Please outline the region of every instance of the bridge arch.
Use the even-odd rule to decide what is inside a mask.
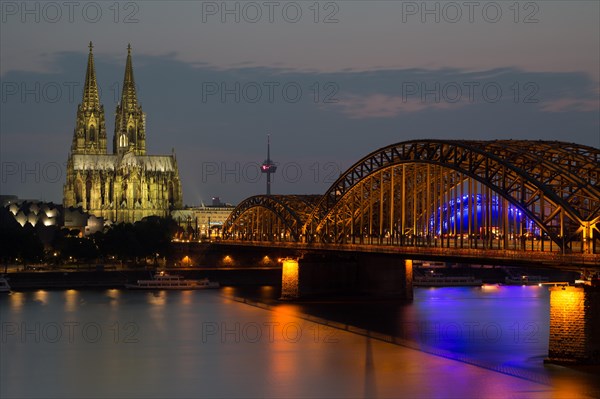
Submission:
[[[414,140],[386,146],[365,156],[340,176],[316,204],[301,232],[308,242],[361,243],[393,243],[441,247],[520,249],[536,249],[544,251],[573,251],[589,253],[595,252],[600,231],[600,150],[571,143],[516,140],[488,141]]]
[[[233,211],[224,223],[223,230],[225,239],[231,239],[261,241],[299,241],[301,229],[316,203],[320,199],[321,195],[256,195],[248,198],[240,203]]]

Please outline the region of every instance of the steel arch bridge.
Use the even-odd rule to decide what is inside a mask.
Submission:
[[[246,199],[234,209],[224,224],[224,231],[227,238],[233,238],[241,240],[262,241],[299,241],[302,228],[316,204],[320,199],[321,195],[258,195]]]
[[[224,239],[248,241],[279,241],[326,244],[392,245],[410,247],[486,249],[594,254],[600,253],[600,149],[566,142],[513,140],[480,141],[448,140],[413,140],[386,146],[367,155],[345,171],[324,195],[296,196],[253,196],[239,204],[224,225]]]

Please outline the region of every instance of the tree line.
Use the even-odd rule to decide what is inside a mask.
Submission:
[[[49,266],[67,263],[83,263],[117,261],[136,263],[142,259],[165,257],[170,258],[173,252],[171,240],[178,231],[178,224],[170,218],[163,218],[152,216],[132,224],[128,223],[115,224],[89,236],[84,236],[79,229],[71,229],[59,226],[45,226],[40,222],[34,226],[27,222],[23,227],[7,208],[0,208],[0,258],[3,264],[9,264],[20,263],[24,265],[35,263],[45,263]]]

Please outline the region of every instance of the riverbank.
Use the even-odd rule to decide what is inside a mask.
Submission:
[[[152,276],[153,271],[147,270],[135,270],[99,271],[51,271],[17,272],[3,274],[8,281],[13,291],[40,289],[69,289],[92,288],[123,288],[126,283],[134,283],[140,279],[146,279]],[[207,278],[212,281],[218,282],[222,285],[266,285],[281,284],[281,268],[197,268],[175,269],[165,269],[172,274],[182,275],[186,278],[194,279]]]
[[[12,290],[49,289],[106,288],[121,288],[128,283],[134,283],[138,280],[150,278],[155,269],[133,268],[118,268],[112,265],[81,265],[78,269],[71,268],[55,269],[50,270],[38,267],[34,270],[28,270],[10,271],[3,274],[8,280]],[[243,267],[229,268],[199,267],[187,268],[165,268],[170,274],[177,274],[192,279],[207,278],[212,281],[218,282],[222,285],[273,285],[277,286],[281,284],[281,267]],[[436,273],[440,273],[445,276],[473,276],[486,284],[503,283],[507,274],[505,268],[475,267],[453,267],[447,268],[435,269]],[[577,273],[555,270],[537,269],[533,272],[522,269],[511,269],[513,274],[534,274],[544,277],[550,282],[556,281],[573,283],[577,277]],[[418,275],[429,272],[430,269],[416,268],[414,273]]]

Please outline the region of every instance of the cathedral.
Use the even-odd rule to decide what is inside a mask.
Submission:
[[[87,69],[83,92],[82,103],[78,106],[71,150],[68,158],[63,203],[65,207],[79,207],[93,215],[115,222],[134,222],[151,215],[167,217],[172,209],[182,208],[182,191],[175,154],[169,155],[146,155],[146,116],[143,112],[137,97],[132,64],[131,45],[128,49],[121,99],[116,108],[112,155],[108,153],[104,109],[100,102],[94,64],[92,43],[90,41]]]

